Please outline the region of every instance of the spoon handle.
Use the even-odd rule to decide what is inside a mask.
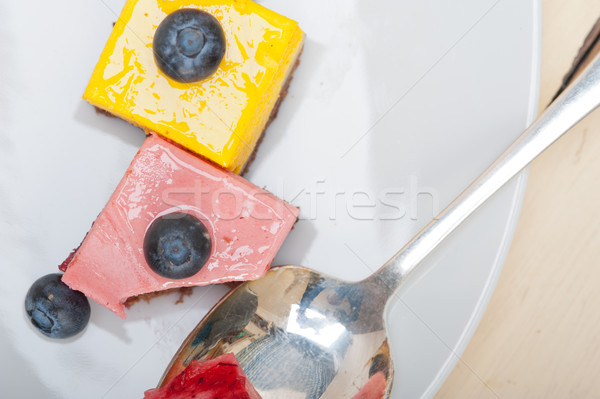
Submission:
[[[366,280],[388,288],[388,296],[393,294],[407,276],[452,232],[481,205],[506,183],[572,127],[600,104],[600,56],[597,56],[577,80],[548,107],[530,127],[526,129],[509,148],[462,193],[382,267]]]

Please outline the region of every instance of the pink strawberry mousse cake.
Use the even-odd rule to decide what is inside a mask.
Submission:
[[[129,298],[176,288],[255,279],[263,275],[297,219],[298,209],[232,173],[213,165],[154,135],[149,135],[122,180],[82,243],[68,263],[63,281],[73,289],[79,291],[122,317],[126,317],[124,304]]]

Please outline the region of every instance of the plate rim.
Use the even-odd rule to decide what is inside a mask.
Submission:
[[[512,197],[510,213],[499,248],[499,250],[481,295],[471,316],[456,344],[452,348],[448,358],[421,397],[421,399],[430,399],[434,397],[448,378],[467,348],[485,313],[496,287],[511,247],[519,220],[526,191],[529,173],[529,166],[512,179],[517,182]],[[536,120],[539,110],[541,71],[542,29],[542,7],[541,0],[531,0],[533,9],[532,16],[533,35],[531,39],[533,43],[531,56],[532,66],[530,73],[529,101],[526,121],[528,126]]]

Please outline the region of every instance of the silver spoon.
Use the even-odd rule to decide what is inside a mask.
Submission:
[[[493,194],[575,124],[600,104],[600,58],[596,58],[584,72],[481,176],[382,267],[367,279],[357,282],[341,281],[300,266],[285,266],[272,269],[261,279],[242,284],[227,295],[212,309],[192,332],[180,348],[163,376],[160,385],[165,385],[193,359],[210,359],[227,352],[233,352],[255,388],[265,399],[324,398],[351,398],[361,390],[387,397],[392,389],[393,367],[386,335],[385,319],[387,305],[409,276],[432,250]]]

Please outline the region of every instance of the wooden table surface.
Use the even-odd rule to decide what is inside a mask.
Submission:
[[[510,254],[491,302],[474,337],[451,375],[435,399],[493,398],[526,399],[600,398],[600,111],[595,111],[532,164],[522,212]],[[557,90],[585,38],[600,15],[600,0],[542,0],[543,39],[540,110],[547,105]]]

